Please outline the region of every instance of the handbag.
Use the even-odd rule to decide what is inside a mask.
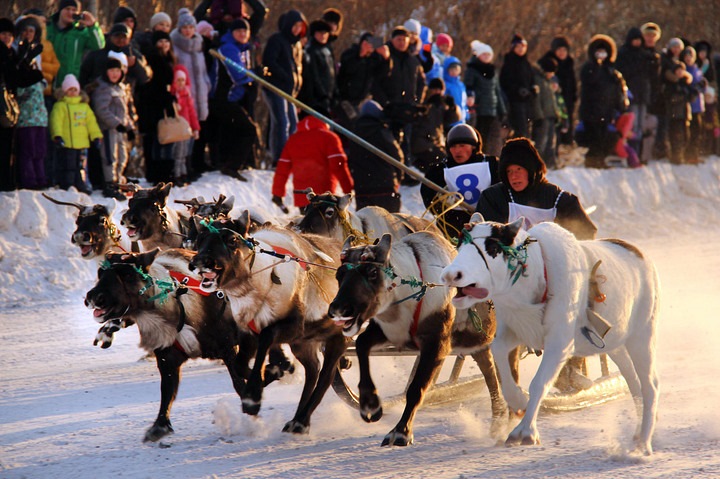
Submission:
[[[20,111],[18,103],[14,95],[7,87],[5,80],[0,83],[0,127],[5,128],[12,128],[17,124]]]
[[[189,140],[193,135],[192,129],[186,119],[179,115],[175,106],[173,103],[173,108],[175,112],[175,117],[168,117],[166,112],[164,112],[164,118],[159,121],[157,131],[158,142],[163,145]]]

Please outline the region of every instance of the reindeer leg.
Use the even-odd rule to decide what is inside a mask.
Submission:
[[[490,431],[492,437],[498,438],[504,429],[507,422],[507,407],[502,397],[500,390],[500,386],[493,356],[489,347],[486,347],[482,350],[471,355],[481,370],[487,386],[491,401],[492,421]]]
[[[491,350],[494,358],[498,358],[496,365],[504,399],[507,403],[511,413],[518,414],[525,410],[527,403],[527,397],[518,384],[515,377],[517,371],[515,362],[516,352],[519,351],[519,341],[514,333],[502,324],[498,324],[497,334],[491,345]]]
[[[272,346],[269,351],[268,363],[265,369],[265,386],[283,377],[286,371],[290,374],[294,373],[295,367],[292,361],[287,357],[282,349],[281,345],[277,344]]]
[[[259,413],[261,406],[262,393],[264,388],[264,381],[263,376],[264,372],[265,360],[269,349],[275,341],[274,334],[274,324],[263,329],[258,336],[258,345],[255,357],[255,361],[246,385],[241,394],[243,412],[250,415],[256,415]]]
[[[387,342],[387,339],[379,326],[371,319],[365,331],[359,335],[356,341],[356,352],[360,374],[359,387],[359,394],[360,414],[362,419],[367,422],[376,422],[381,418],[383,413],[381,403],[375,386],[370,374],[369,363],[369,355],[370,351],[373,346]]]
[[[284,432],[301,433],[307,433],[309,430],[311,415],[320,403],[333,380],[337,370],[337,363],[346,350],[346,340],[342,334],[334,334],[325,341],[323,364],[317,383],[308,401],[302,407],[298,406],[295,416],[292,421],[288,422],[283,429]]]
[[[170,411],[177,394],[181,377],[181,367],[187,359],[186,355],[174,347],[155,350],[157,365],[161,379],[161,401],[158,415],[153,425],[146,431],[143,442],[154,442],[174,432],[170,420]]]

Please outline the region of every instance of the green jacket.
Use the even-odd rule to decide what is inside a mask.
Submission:
[[[50,118],[50,132],[52,138],[61,137],[65,143],[64,147],[77,150],[88,148],[91,140],[99,139],[103,137],[95,116],[88,102],[85,94],[81,96],[71,97],[66,96],[57,101],[53,107]]]
[[[59,87],[66,75],[71,73],[79,78],[81,63],[86,52],[103,48],[105,45],[105,38],[98,23],[88,28],[71,26],[61,31],[57,24],[59,15],[56,14],[51,17],[47,27],[47,38],[52,44],[61,66],[55,78],[54,86]]]

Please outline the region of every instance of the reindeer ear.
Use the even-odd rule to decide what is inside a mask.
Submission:
[[[162,204],[165,205],[170,191],[173,186],[173,182],[170,182],[166,184],[160,183],[156,188],[156,193],[159,200],[161,200]]]
[[[342,211],[342,210],[346,210],[349,206],[352,200],[353,196],[352,194],[348,194],[338,198],[338,209]]]
[[[485,222],[485,220],[483,216],[478,212],[474,212],[471,217],[470,219],[470,223],[480,223]]]
[[[311,187],[310,187],[305,190],[307,191],[306,196],[309,201],[311,201],[318,195],[316,195]]]
[[[152,264],[155,258],[160,251],[160,248],[156,248],[149,252],[138,255],[139,264],[145,271]]]
[[[352,247],[355,240],[356,239],[354,235],[349,235],[345,240],[342,249],[343,254],[350,248]]]
[[[117,204],[116,200],[112,198],[110,198],[108,202],[103,205],[107,211],[108,217],[112,216]]]
[[[392,236],[386,232],[381,238],[375,249],[376,253],[376,261],[383,263],[387,260],[388,255],[392,245]]]
[[[506,225],[507,231],[509,236],[514,239],[517,234],[524,224],[525,218],[521,216],[521,217],[517,219],[513,222]]]
[[[232,194],[229,198],[225,199],[223,203],[222,203],[224,208],[225,208],[228,213],[232,210],[234,206],[235,196],[233,195]]]

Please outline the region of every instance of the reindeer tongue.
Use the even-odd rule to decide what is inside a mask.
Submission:
[[[489,292],[486,288],[480,288],[472,286],[467,286],[462,288],[462,294],[478,299],[483,299],[488,296]]]
[[[88,254],[92,251],[92,246],[90,245],[84,245],[82,246],[81,247],[81,252],[82,256],[84,256]]]
[[[101,309],[94,309],[93,313],[94,317],[101,317],[105,314],[105,310]]]

